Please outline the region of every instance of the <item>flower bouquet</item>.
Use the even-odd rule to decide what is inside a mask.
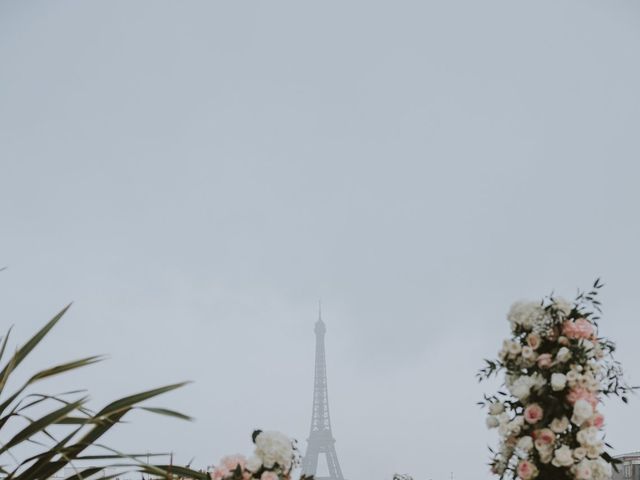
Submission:
[[[539,302],[517,302],[511,308],[507,316],[511,326],[511,337],[505,340],[496,360],[488,360],[478,375],[480,381],[504,371],[504,390],[485,398],[480,404],[488,409],[487,427],[498,429],[501,439],[499,449],[492,451],[491,470],[501,478],[551,480],[604,480],[610,478],[612,465],[616,462],[605,450],[603,429],[604,418],[598,409],[603,396],[617,395],[626,403],[628,393],[634,389],[625,383],[621,366],[612,356],[616,346],[610,341],[597,335],[598,323],[601,310],[597,295],[602,285],[597,279],[590,291],[579,294],[573,303],[551,296]]]
[[[265,480],[290,480],[292,471],[299,463],[299,456],[295,441],[280,432],[257,430],[253,432],[252,439],[255,446],[254,455],[248,458],[239,454],[226,456],[222,458],[219,465],[214,468],[210,475],[212,480],[250,480],[254,479]],[[303,475],[299,480],[312,480],[312,477]]]

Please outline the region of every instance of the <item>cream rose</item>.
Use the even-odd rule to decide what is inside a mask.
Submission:
[[[533,448],[533,440],[531,436],[526,435],[520,438],[517,443],[517,448],[525,452],[530,452]]]
[[[561,373],[553,373],[551,377],[551,386],[553,391],[560,391],[564,390],[566,386],[567,380],[565,375]]]
[[[561,347],[557,353],[556,358],[559,362],[563,363],[567,361],[571,358],[572,354],[570,350],[566,347]]]
[[[575,402],[573,409],[573,414],[571,420],[573,424],[580,426],[592,417],[594,413],[593,408],[587,400],[581,399]]]
[[[555,450],[554,457],[552,461],[552,464],[557,467],[570,467],[574,462],[572,455],[572,451],[568,445],[563,445]]]
[[[563,418],[554,418],[551,422],[549,426],[552,431],[559,434],[565,432],[569,426],[569,419],[565,416],[561,417]]]

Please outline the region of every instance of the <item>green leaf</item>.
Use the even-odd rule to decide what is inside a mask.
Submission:
[[[14,401],[17,399],[20,394],[24,391],[33,383],[39,380],[72,370],[93,364],[100,361],[105,357],[99,356],[92,356],[62,364],[40,371],[34,375],[19,389],[0,405],[0,414]]]
[[[71,303],[65,307],[56,315],[24,345],[20,347],[0,373],[0,393],[1,393],[11,372],[16,369],[27,356],[40,342],[49,332],[62,317],[70,307]]]
[[[160,469],[166,476],[172,475],[176,475],[179,477],[183,477],[190,478],[196,480],[210,480],[209,474],[190,469],[190,468],[173,465],[146,465],[141,468],[149,473],[154,473],[153,469]],[[147,467],[152,467],[152,469],[147,470],[146,466]]]
[[[78,471],[72,475],[65,478],[64,480],[82,480],[102,471],[105,467],[91,467]]]
[[[35,381],[62,373],[94,364],[104,360],[105,356],[96,355],[64,363],[41,371],[32,376],[29,382],[35,382]]]
[[[13,327],[10,327],[3,339],[2,345],[0,349],[0,362],[2,358],[3,357],[8,340],[10,336],[11,331]]]
[[[178,418],[184,420],[191,421],[195,420],[192,417],[176,411],[164,408],[150,407],[138,407],[139,409],[151,412],[162,415]]]
[[[96,414],[96,417],[108,416],[123,410],[129,409],[136,404],[159,395],[179,388],[189,383],[190,382],[182,382],[180,383],[174,384],[146,391],[117,400],[109,404]]]
[[[69,413],[75,410],[86,401],[86,397],[75,402],[73,402],[45,415],[37,420],[32,422],[19,432],[9,441],[0,448],[0,453],[4,452],[23,441],[27,439],[63,418]]]

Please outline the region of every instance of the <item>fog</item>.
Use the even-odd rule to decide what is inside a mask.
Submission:
[[[5,329],[14,324],[14,339],[24,340],[71,300],[72,308],[24,368],[25,375],[37,367],[94,353],[107,353],[110,360],[49,385],[52,390],[86,386],[96,406],[122,395],[181,380],[193,383],[152,403],[190,413],[197,421],[190,423],[138,413],[108,440],[123,449],[174,452],[177,462],[208,466],[227,453],[249,453],[253,428],[277,429],[299,439],[303,451],[311,417],[315,323],[320,298],[325,322],[330,407],[338,456],[346,479],[389,479],[394,472],[412,473],[417,480],[489,479],[487,446],[498,442],[475,403],[496,385],[478,385],[474,376],[484,357],[494,357],[509,329],[504,315],[513,301],[556,293],[570,297],[600,276],[604,281],[602,333],[616,340],[631,383],[640,380],[636,294],[638,289],[640,109],[640,5],[629,2],[379,1],[320,2],[20,1],[0,1],[0,259],[0,311]],[[610,400],[606,407],[608,439],[619,453],[640,449],[633,425],[640,421],[640,398],[625,406]]]

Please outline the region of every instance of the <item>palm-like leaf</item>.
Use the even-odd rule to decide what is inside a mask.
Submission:
[[[36,382],[91,365],[102,360],[102,356],[92,356],[45,368],[34,374],[14,392],[7,394],[6,389],[12,375],[18,367],[54,327],[68,310],[70,304],[59,312],[5,362],[0,371],[0,438],[11,438],[5,443],[0,443],[0,474],[7,480],[45,480],[67,467],[72,467],[75,473],[64,480],[84,480],[102,473],[101,479],[109,479],[112,475],[105,476],[105,468],[117,468],[119,472],[112,477],[120,476],[123,472],[136,471],[159,477],[171,477],[176,474],[198,480],[206,480],[205,475],[187,468],[175,466],[168,468],[150,465],[139,459],[155,456],[152,454],[126,454],[97,443],[99,439],[121,421],[124,416],[133,409],[139,409],[158,414],[189,420],[188,416],[170,409],[141,406],[142,402],[184,386],[186,382],[169,385],[128,396],[111,402],[95,413],[86,407],[87,396],[79,396],[81,390],[55,395],[29,392],[30,387]],[[40,451],[20,461],[12,452],[19,451],[18,456],[24,456],[23,450],[27,444],[40,447]],[[7,347],[10,330],[0,342],[0,362]],[[52,432],[68,429],[59,440]],[[106,454],[90,453],[96,449],[106,450]],[[9,465],[4,460],[5,455],[12,460]],[[74,462],[84,463],[82,467],[75,466]],[[96,464],[87,466],[88,461]]]

